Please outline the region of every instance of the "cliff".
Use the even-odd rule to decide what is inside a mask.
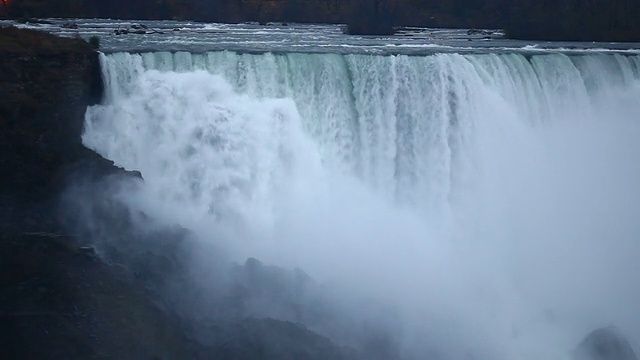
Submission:
[[[14,195],[21,195],[33,198],[41,198],[60,186],[61,175],[66,166],[84,159],[97,157],[83,147],[80,140],[86,107],[100,100],[102,93],[101,77],[98,53],[81,39],[64,39],[36,31],[19,30],[14,28],[0,28],[0,35],[0,115],[0,170],[3,175],[0,181],[0,189],[9,190]]]
[[[80,246],[82,239],[66,234],[59,220],[57,209],[60,193],[71,176],[81,173],[97,179],[106,174],[130,176],[83,146],[80,139],[86,107],[100,100],[102,87],[98,53],[82,40],[59,38],[45,33],[0,27],[0,161],[0,298],[0,357],[7,359],[119,358],[124,359],[189,358],[179,324],[157,308],[147,295],[97,257],[92,249]]]

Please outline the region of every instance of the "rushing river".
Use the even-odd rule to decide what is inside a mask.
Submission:
[[[629,336],[633,346],[640,346],[640,263],[640,50],[637,44],[570,43],[528,43],[466,34],[465,30],[407,29],[392,37],[349,37],[336,25],[234,25],[147,21],[147,26],[163,33],[150,35],[113,35],[113,29],[131,26],[132,21],[78,20],[79,30],[60,28],[61,19],[45,29],[67,35],[100,36],[104,53],[101,58],[106,90],[104,102],[87,110],[84,143],[120,166],[141,171],[146,183],[129,195],[133,204],[160,222],[177,224],[194,232],[202,242],[215,244],[239,262],[250,256],[286,268],[298,267],[345,298],[375,299],[394,309],[394,329],[403,355],[408,358],[477,359],[564,359],[585,334],[595,328],[614,324]],[[379,315],[362,310],[364,317],[375,318]],[[329,330],[322,334],[340,340]]]
[[[253,23],[237,24],[213,24],[179,21],[130,21],[103,19],[47,19],[44,24],[13,24],[19,27],[39,29],[69,37],[80,35],[84,37],[97,36],[101,38],[101,50],[105,52],[124,52],[185,51],[195,53],[204,53],[208,51],[230,51],[260,53],[269,52],[288,53],[293,52],[354,54],[352,53],[425,55],[440,53],[512,53],[535,54],[551,52],[580,53],[595,51],[601,52],[640,53],[640,43],[593,43],[516,41],[504,38],[501,31],[490,30],[469,35],[467,29],[402,28],[393,36],[347,36],[343,34],[344,25],[319,24],[271,23],[265,26]],[[116,29],[126,29],[134,31],[130,26],[144,24],[148,35],[130,34],[125,36],[113,34]],[[75,28],[64,27],[69,24],[79,26]],[[11,22],[0,20],[0,24],[8,24]]]

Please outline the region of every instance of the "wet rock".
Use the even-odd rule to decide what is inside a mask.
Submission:
[[[83,146],[80,139],[86,107],[101,100],[102,84],[98,53],[87,43],[79,39],[60,38],[40,32],[10,28],[0,28],[0,41],[0,51],[0,175],[0,272],[3,284],[0,292],[0,359],[149,359],[160,356],[167,359],[193,359],[196,346],[187,341],[179,321],[161,310],[148,293],[99,259],[91,237],[64,231],[56,205],[62,191],[74,177],[91,183],[120,174],[130,178],[130,173],[122,172],[109,161]],[[152,270],[169,268],[172,262],[161,254],[143,257]],[[120,214],[116,213],[111,215],[117,223]]]
[[[82,144],[80,139],[84,123],[84,116],[87,106],[97,103],[102,97],[103,87],[98,53],[87,43],[79,39],[62,39],[42,32],[3,28],[0,32],[0,37],[11,37],[14,41],[0,45],[0,144],[0,172],[4,175],[0,180],[0,188],[30,199],[39,199],[58,190],[62,184],[61,171],[66,166],[86,157],[89,152]]]
[[[17,22],[25,24],[27,23],[36,24],[49,25],[53,24],[52,22],[45,20],[34,18],[25,17],[17,19]]]
[[[591,333],[582,341],[574,352],[573,360],[638,360],[637,356],[626,338],[614,327],[608,327],[595,330]]]
[[[92,247],[87,246],[78,247],[80,248],[78,249],[84,254],[91,257],[95,256],[95,249]]]
[[[71,29],[78,29],[78,24],[74,22],[67,22],[61,25],[62,28]]]
[[[215,358],[239,360],[270,360],[274,359],[285,360],[303,359],[308,360],[316,359],[321,360],[331,359],[336,360],[347,359],[354,360],[358,358],[353,351],[338,346],[326,338],[318,335],[299,325],[289,322],[270,319],[247,319],[235,324],[225,324],[227,342],[221,344],[215,348]]]
[[[467,35],[481,35],[486,36],[493,35],[494,33],[494,31],[478,29],[470,29],[467,31]]]

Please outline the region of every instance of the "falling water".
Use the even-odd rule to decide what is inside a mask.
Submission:
[[[640,284],[634,278],[640,271],[636,255],[640,249],[640,145],[640,57],[614,54],[540,55],[503,54],[404,56],[211,52],[203,54],[157,52],[140,54],[118,53],[101,56],[107,94],[103,104],[88,109],[83,143],[126,168],[142,171],[145,186],[130,196],[138,207],[163,222],[180,224],[196,233],[203,242],[215,243],[239,261],[251,256],[284,267],[300,267],[315,278],[340,290],[347,297],[375,298],[393,305],[402,321],[402,352],[408,357],[423,358],[426,353],[448,359],[562,359],[588,330],[614,323],[629,334],[633,344],[640,345]]]

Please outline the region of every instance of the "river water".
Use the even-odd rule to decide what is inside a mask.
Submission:
[[[80,34],[84,37],[97,36],[101,38],[101,50],[106,52],[183,51],[201,53],[209,51],[268,52],[288,52],[355,53],[423,55],[446,52],[465,53],[493,53],[516,52],[530,54],[550,52],[581,53],[585,50],[596,50],[600,52],[640,53],[639,43],[594,43],[517,41],[504,38],[502,32],[489,29],[490,35],[468,35],[467,29],[402,28],[393,36],[347,36],[343,34],[344,26],[332,24],[295,24],[271,23],[266,26],[255,23],[233,24],[215,24],[179,21],[130,21],[103,19],[47,19],[48,24],[18,24],[0,20],[0,24],[13,24],[19,27],[35,28],[65,36]],[[136,36],[115,36],[114,29],[130,29],[131,25],[145,24],[150,32],[155,29],[159,33]],[[62,26],[70,22],[78,25],[78,29],[70,29]]]

